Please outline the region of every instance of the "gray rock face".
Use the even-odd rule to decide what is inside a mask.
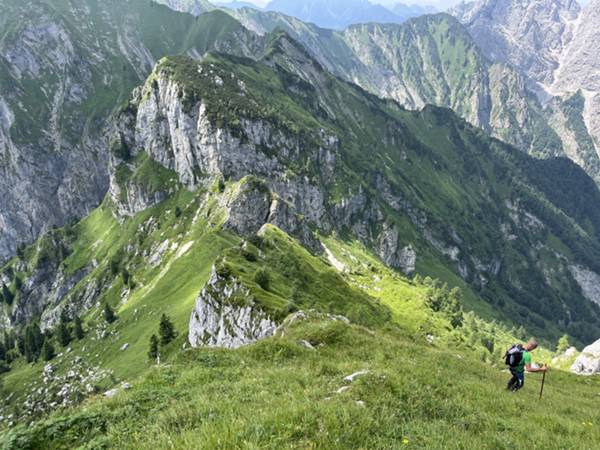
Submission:
[[[228,217],[225,223],[225,227],[241,235],[246,235],[257,232],[268,220],[271,208],[271,193],[266,186],[252,180],[238,187],[226,204],[226,208],[228,212]]]
[[[180,87],[167,77],[157,76],[153,85],[143,99],[138,94],[135,118],[128,117],[129,112],[122,116],[121,122],[128,124],[135,133],[119,130],[135,156],[144,150],[153,161],[174,172],[180,183],[193,190],[218,177],[239,180],[251,175],[267,181],[262,183],[250,177],[234,192],[228,193],[220,205],[229,212],[225,226],[241,234],[257,232],[263,224],[269,222],[300,238],[312,248],[316,244],[305,222],[318,223],[327,229],[323,189],[302,177],[294,177],[284,171],[284,163],[298,157],[302,152],[296,139],[274,128],[269,122],[241,120],[245,139],[235,136],[228,130],[218,128],[211,121],[205,105],[201,100],[188,111],[184,106],[179,95]],[[132,185],[126,190],[135,194],[134,201],[122,197],[123,188],[111,182],[111,196],[124,216],[162,201],[162,195],[142,198]],[[324,135],[320,137],[321,144],[311,156],[325,174],[330,174],[335,165],[338,142],[332,136]],[[217,77],[207,80],[219,89]],[[271,151],[278,156],[264,154],[261,148]]]
[[[569,268],[573,277],[579,285],[585,297],[589,300],[600,305],[600,275],[590,270],[580,266],[572,265]]]
[[[594,0],[584,7],[576,22],[571,41],[566,45],[560,56],[560,64],[554,75],[554,81],[549,90],[561,97],[580,90],[585,100],[585,107],[582,115],[585,124],[594,141],[596,151],[600,153],[600,57],[598,53],[598,43],[600,39],[600,30],[598,26],[600,22],[600,1]]]
[[[576,360],[572,366],[570,370],[574,373],[582,375],[591,375],[600,373],[600,339],[594,343],[584,348],[580,356]]]
[[[72,274],[66,274],[59,270],[45,279],[35,278],[28,280],[27,286],[31,286],[31,289],[27,288],[23,291],[21,299],[11,318],[11,324],[18,324],[27,323],[31,318],[41,316],[40,325],[42,329],[53,327],[59,322],[61,313],[66,310],[68,315],[74,315],[89,309],[96,304],[97,299],[109,284],[106,280],[97,281],[92,279],[80,292],[74,292],[73,288],[87,275],[87,268]],[[64,302],[68,298],[68,302]]]
[[[565,153],[598,181],[600,181],[600,82],[600,58],[597,51],[597,43],[600,38],[600,0],[590,1],[583,9],[575,0],[529,0],[525,1],[507,0],[479,0],[462,4],[450,10],[468,29],[487,57],[494,61],[510,64],[528,79],[528,87],[537,93],[541,101],[548,107],[545,113],[552,127],[561,138]],[[566,108],[564,104],[577,93],[583,98],[581,111]],[[566,109],[572,110],[567,115]]]
[[[495,61],[507,62],[516,67],[537,82],[543,84],[551,84],[554,78],[554,73],[559,65],[560,52],[572,38],[574,31],[574,23],[582,9],[575,0],[530,0],[524,1],[502,0],[498,1],[488,0],[479,0],[471,3],[463,3],[451,11],[458,19],[468,27],[475,40],[489,57]]]
[[[378,244],[376,248],[379,256],[386,265],[400,269],[405,273],[409,275],[413,273],[415,269],[417,255],[415,249],[410,245],[403,247],[399,244],[399,233],[396,227],[385,224],[379,236]]]
[[[258,151],[256,147],[266,141],[273,146],[279,146],[284,156],[295,150],[293,141],[279,132],[273,131],[271,125],[267,123],[243,121],[244,131],[251,141],[244,143],[228,131],[215,127],[209,119],[205,105],[201,102],[194,106],[190,112],[186,111],[182,102],[178,95],[181,87],[167,78],[161,77],[157,81],[149,96],[139,104],[135,128],[135,147],[138,151],[145,150],[151,158],[165,167],[176,172],[181,182],[192,190],[205,180],[206,175],[221,175],[227,178],[239,179],[250,173],[260,176],[265,176],[282,170],[281,165],[275,160]]]
[[[6,328],[27,323],[33,318],[39,318],[41,328],[45,329],[54,325],[59,321],[61,313],[65,312],[70,316],[79,311],[89,309],[95,302],[103,288],[108,284],[105,280],[93,280],[83,286],[78,290],[73,289],[93,270],[94,262],[73,272],[68,271],[60,264],[65,254],[64,243],[61,237],[49,234],[36,250],[38,255],[35,261],[27,264],[21,261],[17,264],[16,269],[21,272],[26,272],[30,274],[22,283],[18,298],[14,302],[14,308],[5,310],[7,314],[2,313],[0,323]],[[11,273],[4,273],[0,281],[7,285],[11,283]],[[64,301],[68,298],[69,302]]]
[[[215,347],[236,348],[273,335],[277,327],[274,321],[270,319],[268,315],[255,306],[250,291],[235,279],[228,279],[218,274],[213,267],[213,272],[209,281],[200,294],[191,315],[189,327],[189,341],[192,347],[206,346]]]
[[[416,268],[417,253],[411,244],[407,246],[402,248],[399,253],[399,265],[403,272],[409,275],[413,274],[415,272]]]

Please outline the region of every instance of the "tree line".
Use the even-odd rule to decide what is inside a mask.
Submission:
[[[84,338],[86,333],[82,319],[77,315],[70,317],[64,310],[60,316],[59,322],[53,327],[42,331],[38,320],[30,323],[18,332],[12,331],[5,331],[0,341],[0,373],[10,370],[10,363],[21,356],[28,362],[49,361],[55,358],[58,348],[68,348],[74,340],[80,340]],[[103,319],[109,324],[117,320],[117,316],[109,304],[105,303],[103,311]]]

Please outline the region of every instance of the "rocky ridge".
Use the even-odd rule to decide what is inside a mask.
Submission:
[[[466,250],[464,237],[455,231],[440,232],[432,227],[433,216],[419,207],[386,178],[376,179],[379,195],[374,196],[367,186],[361,186],[332,203],[330,192],[342,167],[353,163],[348,143],[330,127],[334,122],[307,129],[301,141],[287,132],[287,118],[262,115],[255,89],[253,82],[228,67],[230,62],[209,59],[199,64],[189,60],[166,60],[158,66],[150,80],[134,99],[120,123],[135,124],[135,131],[124,142],[134,156],[143,150],[151,159],[170,171],[190,190],[206,188],[215,178],[236,181],[236,186],[225,190],[218,203],[224,212],[223,226],[241,235],[256,233],[265,223],[271,223],[301,240],[307,246],[317,251],[322,249],[310,230],[316,228],[325,232],[348,230],[362,242],[373,249],[385,263],[409,273],[414,271],[424,250],[422,242],[405,239],[393,216],[385,212],[388,205],[407,216],[428,247],[448,258],[463,278],[484,288],[504,271],[500,257],[487,258]],[[296,88],[286,92],[318,111],[343,111],[344,107],[337,105],[328,76],[294,41],[281,33],[263,60],[275,73],[282,74],[290,70],[301,78],[291,83],[306,90],[299,94]],[[507,202],[506,227],[514,232],[546,233],[547,225],[520,202]],[[224,96],[233,96],[231,102],[240,113],[234,127],[219,127],[231,120],[218,104]],[[557,255],[563,273],[570,273],[563,256]],[[247,61],[258,72],[270,77],[259,64]],[[309,101],[312,91],[319,93],[317,105]],[[438,112],[431,111],[431,119],[444,123]],[[386,141],[393,146],[397,141],[392,134]],[[589,262],[581,266],[595,274]],[[547,283],[553,284],[552,276],[546,276]],[[197,80],[190,83],[193,72]],[[584,280],[574,277],[572,283]],[[220,95],[213,98],[211,92]]]
[[[409,109],[419,109],[428,104],[449,107],[471,123],[482,128],[491,134],[536,156],[564,155],[563,143],[549,124],[548,119],[535,95],[528,91],[526,79],[511,67],[501,62],[492,63],[481,51],[463,26],[454,18],[446,14],[426,15],[406,22],[400,25],[375,23],[354,25],[333,33],[277,13],[245,9],[229,12],[247,28],[262,35],[281,28],[303,44],[320,63],[332,73],[381,97],[394,99]]]

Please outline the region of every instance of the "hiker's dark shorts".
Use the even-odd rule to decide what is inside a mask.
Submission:
[[[510,369],[510,371],[512,375],[512,377],[508,384],[508,389],[515,391],[521,389],[524,385],[524,376],[525,374],[523,370],[523,372],[519,372],[514,369]]]

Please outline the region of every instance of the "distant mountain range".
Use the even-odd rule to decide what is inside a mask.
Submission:
[[[273,11],[282,13],[316,25],[323,28],[336,29],[342,29],[353,24],[374,22],[379,23],[401,23],[410,18],[436,11],[432,6],[408,5],[401,3],[392,3],[388,6],[372,3],[367,0],[273,0],[263,8],[247,1],[219,2],[209,3],[205,0],[158,0],[158,2],[166,4],[174,9],[198,15],[218,7],[233,9],[249,8],[264,11]]]
[[[212,3],[216,6],[229,8],[233,9],[250,8],[261,10],[264,9],[252,3],[243,1],[233,1],[231,2],[214,2]]]
[[[197,15],[214,10],[217,7],[211,3],[207,0],[155,0],[156,3],[164,4],[177,11],[186,12]]]
[[[265,9],[269,11],[277,11],[300,19],[306,22],[313,23],[323,28],[342,29],[353,24],[374,22],[379,23],[401,23],[410,18],[430,12],[425,8],[417,5],[409,6],[402,4],[396,4],[391,10],[379,4],[374,4],[366,0],[272,0]]]

